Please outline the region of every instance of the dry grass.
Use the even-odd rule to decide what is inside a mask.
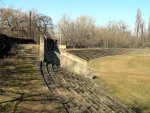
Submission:
[[[89,62],[90,66],[95,69],[95,74],[98,78],[94,80],[99,84],[103,85],[108,93],[118,100],[132,107],[138,112],[140,112],[149,113],[150,111],[150,49],[145,49],[141,50],[133,50],[123,55],[110,56],[101,58],[94,59]]]
[[[37,47],[27,45],[25,50],[24,48],[19,50],[19,56],[15,56],[11,58],[1,59],[0,60],[0,113],[50,113],[65,113],[65,111],[61,104],[58,102],[54,96],[52,96],[50,92],[44,83],[41,76],[39,72],[38,61],[38,54]],[[22,53],[20,52],[23,51]]]

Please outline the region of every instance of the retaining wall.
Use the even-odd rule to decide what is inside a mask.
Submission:
[[[71,54],[65,51],[67,50],[63,49],[56,48],[57,47],[59,46],[52,46],[55,47],[54,49],[50,49],[46,47],[49,47],[44,45],[48,45],[48,39],[44,36],[43,35],[40,39],[40,60],[45,61],[45,59],[48,59],[46,60],[50,62],[54,63],[53,62],[62,67],[65,68],[70,71],[75,73],[84,75],[91,78],[93,77],[92,72],[92,71],[88,66],[88,62],[85,60],[81,58]],[[58,49],[60,51],[54,51]],[[46,57],[47,56],[49,57]],[[58,61],[58,64],[57,63]]]
[[[92,71],[88,66],[88,62],[85,60],[81,58],[76,56],[69,53],[64,50],[60,50],[61,54],[59,54],[57,53],[60,59],[60,63],[62,67],[64,67],[73,72],[79,74],[85,75],[91,78],[93,77],[92,72]]]

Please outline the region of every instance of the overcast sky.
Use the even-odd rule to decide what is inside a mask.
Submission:
[[[72,19],[74,19],[82,15],[88,15],[92,17],[94,17],[95,20],[97,25],[104,25],[109,21],[118,21],[122,20],[123,21],[129,25],[130,29],[133,29],[135,24],[135,18],[138,7],[141,10],[143,19],[144,19],[146,24],[148,24],[148,22],[150,14],[150,0],[0,0],[0,7],[11,6],[12,6],[16,8],[20,8],[24,11],[28,11],[32,9],[36,9],[39,13],[43,13],[44,14],[52,17],[54,24],[56,24],[64,14],[66,14]]]

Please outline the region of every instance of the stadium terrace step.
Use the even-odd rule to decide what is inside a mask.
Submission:
[[[42,76],[44,81],[45,81],[46,85],[48,88],[45,90],[50,90],[49,92],[52,97],[55,97],[60,104],[59,106],[64,108],[66,113],[134,113],[134,112],[122,104],[118,102],[109,96],[104,92],[102,87],[99,85],[95,84],[93,80],[88,78],[81,75],[72,73],[65,69],[54,65],[53,66],[50,64],[42,63],[40,66]],[[16,58],[19,59],[23,59],[26,61],[33,60],[33,62],[37,65],[39,62],[38,56],[39,54],[39,49],[38,45],[22,45],[15,51],[19,52],[19,53]],[[103,54],[106,55],[108,54]]]
[[[134,112],[127,108],[123,105],[117,102],[110,97],[103,91],[101,87],[95,84],[92,80],[81,75],[78,75],[70,72],[62,68],[58,67],[57,71],[52,65],[48,67],[49,73],[52,73],[51,77],[55,83],[59,84],[60,87],[56,86],[57,91],[58,89],[59,95],[59,96],[63,98],[65,100],[69,100],[69,102],[65,104],[69,106],[68,110],[74,113],[78,112],[76,111],[77,110],[72,111],[74,106],[70,106],[69,104],[75,103],[76,106],[80,106],[81,109],[79,111],[83,112],[85,111],[91,113],[113,113],[121,112],[122,113],[130,113]],[[67,98],[72,98],[70,97],[74,98],[71,100]]]

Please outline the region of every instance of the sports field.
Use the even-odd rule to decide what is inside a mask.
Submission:
[[[122,102],[136,110],[139,113],[149,113],[150,111],[150,49],[140,49],[136,50],[133,50],[129,51],[124,54],[121,55],[107,56],[94,59],[89,61],[90,67],[94,69],[94,72],[97,77],[95,80],[97,83],[102,85],[109,94],[118,100]]]

